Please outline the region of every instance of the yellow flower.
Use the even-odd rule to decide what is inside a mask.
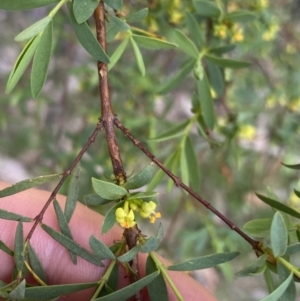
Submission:
[[[148,202],[144,202],[139,212],[142,217],[145,218],[149,218],[151,223],[154,223],[156,219],[156,218],[160,218],[161,216],[160,212],[156,212],[154,211],[156,207],[156,203],[155,203],[152,201]]]
[[[239,137],[243,139],[253,140],[255,136],[256,130],[254,126],[250,125],[242,125],[241,127],[240,125],[239,133]]]
[[[129,228],[135,226],[136,222],[134,221],[135,217],[132,209],[129,210],[129,205],[128,201],[125,201],[124,208],[118,207],[115,213],[115,214],[117,222],[124,228]]]

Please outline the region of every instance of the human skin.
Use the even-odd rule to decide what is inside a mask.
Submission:
[[[40,259],[47,276],[47,281],[49,285],[58,284],[92,282],[99,280],[107,267],[108,261],[104,261],[105,267],[96,266],[79,257],[77,259],[77,265],[74,265],[71,261],[68,251],[45,232],[38,226],[33,235],[30,242]],[[101,235],[101,227],[104,217],[91,210],[79,202],[70,222],[70,227],[74,240],[86,249],[90,250],[89,243],[89,236],[94,235],[104,243],[109,246],[122,238],[122,229],[117,226],[113,227],[107,234]],[[33,218],[37,216],[46,201],[49,197],[50,193],[46,191],[34,189],[30,189],[14,195],[0,199],[0,208],[2,209]],[[186,273],[180,272],[168,271],[171,278],[186,301],[216,301],[216,298],[206,289],[198,283]],[[8,220],[0,219],[0,239],[13,249],[15,232],[16,230],[17,222]],[[0,250],[0,280],[10,283],[14,264],[13,257]],[[89,289],[58,299],[66,301],[89,301],[94,289]],[[51,205],[44,215],[43,222],[53,228],[59,230],[53,206]],[[118,287],[123,287],[128,284],[129,278],[123,268],[120,268]],[[139,254],[139,273],[142,278],[145,274],[146,254]],[[32,223],[24,223],[24,237],[26,237],[32,226]],[[63,209],[66,197],[58,194],[57,199]],[[168,286],[169,301],[178,300]],[[149,300],[145,289],[142,293],[142,300],[145,301]],[[11,185],[0,182],[0,190]],[[165,259],[158,256],[165,265],[169,264]]]

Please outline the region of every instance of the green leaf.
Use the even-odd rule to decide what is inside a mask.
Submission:
[[[117,32],[121,32],[126,31],[130,29],[130,26],[123,20],[119,18],[114,16],[110,16],[109,19],[109,21],[114,28]]]
[[[19,301],[24,300],[25,294],[25,292],[26,280],[24,279],[9,293],[9,298],[13,300]]]
[[[46,16],[46,17],[38,21],[27,28],[17,35],[14,40],[19,42],[22,41],[33,38],[35,36],[45,29],[46,27],[52,19],[50,16]]]
[[[94,301],[120,301],[128,299],[129,297],[133,295],[154,280],[159,274],[159,272],[155,272],[151,274],[129,285],[124,288],[103,297],[95,299]]]
[[[195,18],[188,12],[185,15],[185,22],[189,33],[192,38],[192,39],[196,44],[197,46],[201,48],[204,45],[203,34],[202,30],[201,30],[199,25]]]
[[[288,235],[286,226],[283,218],[280,212],[276,212],[274,216],[272,221],[270,234],[271,244],[272,250],[275,257],[281,256],[285,254],[287,247],[288,239]]]
[[[141,246],[141,245],[137,244],[139,245],[137,245],[129,250],[129,251],[125,253],[117,258],[119,260],[117,261],[124,262],[128,262],[134,259],[140,250]]]
[[[297,197],[300,198],[300,191],[299,191],[295,189],[294,188],[294,192]]]
[[[63,234],[73,240],[73,238],[67,219],[60,206],[56,199],[53,202],[54,207],[60,230],[61,230],[62,234]],[[72,261],[75,265],[77,262],[77,258],[75,254],[71,251],[69,249],[69,253]]]
[[[197,80],[202,80],[204,75],[204,69],[202,64],[201,61],[198,60],[195,65],[193,71],[194,75]]]
[[[139,46],[144,48],[146,49],[155,50],[166,49],[170,49],[177,48],[177,45],[169,42],[162,39],[146,37],[144,36],[132,34],[133,35],[131,35]]]
[[[145,9],[142,9],[138,11],[127,16],[126,17],[126,21],[129,22],[139,22],[146,18],[148,14],[148,8],[143,8]]]
[[[104,219],[101,232],[103,234],[107,233],[113,226],[116,222],[115,212],[118,207],[122,207],[124,205],[125,201],[120,201],[122,202],[118,202],[117,204],[110,208],[110,209],[106,214],[104,218]]]
[[[82,203],[86,204],[84,205],[96,206],[103,205],[111,202],[113,200],[108,200],[104,199],[97,194],[95,192],[94,194],[90,194],[83,197]]]
[[[146,75],[145,74],[145,67],[142,55],[138,46],[132,37],[130,37],[130,41],[132,45],[134,53],[138,67],[139,70],[142,76]]]
[[[31,266],[33,270],[40,279],[46,283],[47,283],[47,278],[45,272],[41,263],[36,253],[30,243],[28,245],[28,254],[30,265]]]
[[[257,197],[265,203],[276,209],[286,213],[291,216],[298,218],[300,218],[300,213],[293,209],[283,204],[282,203],[272,199],[264,196],[260,194],[256,193]]]
[[[181,50],[187,54],[187,55],[196,59],[198,59],[199,53],[195,45],[182,31],[175,29],[173,36],[173,38],[174,42],[178,45]]]
[[[149,284],[148,284],[147,288],[150,298],[151,301],[168,301],[169,299],[168,293],[165,281],[163,276],[161,273]],[[147,275],[157,271],[157,268],[155,263],[151,257],[152,256],[148,256],[146,263],[146,273]]]
[[[90,18],[97,6],[98,6],[99,2],[98,0],[74,0],[73,3],[73,9],[74,15],[76,19],[77,23],[81,24],[82,23],[86,21]]]
[[[206,59],[206,64],[208,71],[209,82],[219,98],[220,97],[223,95],[225,88],[223,77],[222,73],[219,67],[212,63],[207,60]]]
[[[67,4],[72,25],[76,35],[79,41],[85,50],[95,59],[104,63],[108,63],[110,62],[109,58],[101,46],[96,39],[87,22],[81,23],[83,24],[78,24],[75,18],[72,8],[72,5],[69,1]]]
[[[217,5],[214,3],[210,1],[194,0],[193,0],[193,4],[197,12],[200,16],[207,17],[216,17],[220,16],[221,12]]]
[[[236,273],[236,276],[242,277],[246,276],[250,276],[259,274],[263,272],[265,267],[265,263],[267,258],[267,254],[263,254],[254,261],[247,266],[243,268],[240,272]]]
[[[243,229],[248,232],[248,233],[257,237],[264,237],[269,236],[270,228],[271,228],[272,220],[271,218],[266,218],[268,219],[255,219],[248,222],[244,224]]]
[[[300,243],[295,243],[297,244],[290,245],[288,246],[286,251],[285,254],[286,255],[292,255],[292,254],[300,252]]]
[[[212,130],[214,126],[215,119],[214,110],[214,103],[211,94],[210,87],[206,74],[204,73],[202,81],[201,79],[197,80],[197,89],[198,97],[201,109],[201,113],[207,127]]]
[[[245,68],[251,66],[251,63],[242,61],[238,61],[229,59],[222,58],[206,54],[204,56],[206,59],[220,67],[225,68],[238,69]]]
[[[204,256],[197,258],[181,263],[173,265],[167,267],[168,270],[181,271],[190,271],[195,270],[204,269],[218,265],[232,260],[237,257],[240,253],[241,252],[231,252],[229,253],[220,253]]]
[[[23,1],[17,0],[1,0],[0,3],[0,9],[5,10],[22,10],[31,9],[48,5],[49,4],[59,2],[59,0],[21,0]]]
[[[23,267],[24,257],[24,246],[23,229],[23,225],[21,221],[19,221],[17,226],[16,231],[14,246],[14,258],[16,267],[18,271],[22,271]]]
[[[170,128],[170,129],[163,133],[153,138],[147,140],[150,142],[155,141],[155,142],[159,142],[167,140],[180,136],[186,127],[190,122],[190,120],[186,120]]]
[[[136,174],[132,177],[128,178],[127,182],[124,187],[129,190],[132,189],[136,189],[142,187],[150,182],[154,174],[154,164],[152,161],[151,163],[141,170]]]
[[[81,170],[80,168],[80,164],[78,163],[72,172],[71,180],[68,189],[67,199],[66,200],[64,214],[66,218],[67,222],[70,222],[72,216],[76,207],[79,191],[80,174]]]
[[[152,191],[149,191],[145,192],[136,192],[132,193],[128,196],[126,196],[126,200],[138,199],[142,199],[144,201],[148,202],[154,199],[155,199],[155,197],[158,193],[159,192]]]
[[[289,301],[296,300],[296,289],[295,282],[291,280],[287,288],[282,295],[280,299],[280,301]],[[282,283],[289,277],[290,273],[290,271],[284,266],[279,262],[277,263],[277,267],[279,278],[280,283]]]
[[[88,261],[96,265],[100,266],[104,266],[102,262],[88,251],[72,240],[70,238],[48,226],[45,224],[41,224],[42,229],[46,232],[54,239],[69,250]]]
[[[1,239],[0,242],[0,250],[1,250],[3,251],[9,255],[13,256],[14,254],[14,253]]]
[[[286,290],[290,283],[293,277],[293,273],[291,273],[288,278],[269,295],[259,301],[277,301],[283,294]]]
[[[293,169],[300,170],[300,164],[291,164],[293,165],[289,164],[281,163],[282,165],[288,168]]]
[[[127,38],[125,39],[124,39],[110,58],[110,63],[108,65],[108,70],[110,71],[115,65],[117,63],[124,52],[127,46],[129,39]]]
[[[115,256],[109,248],[93,235],[89,238],[89,244],[94,253],[97,258],[101,260],[106,259],[115,260],[116,258]]]
[[[177,73],[172,77],[168,80],[162,83],[162,85],[158,86],[158,88],[156,91],[157,94],[165,94],[167,93],[179,85],[180,82],[190,73],[193,68],[195,64],[195,60],[193,59],[185,62],[181,67],[178,73]]]
[[[32,218],[23,216],[15,213],[0,209],[0,218],[2,219],[18,221],[27,222],[32,222],[33,220]]]
[[[34,300],[42,300],[46,298],[57,298],[60,296],[66,295],[79,291],[93,287],[94,287],[99,284],[97,283],[99,282],[93,282],[89,283],[85,283],[67,284],[60,285],[42,286],[27,287],[25,290],[25,298],[31,299]]]
[[[249,11],[245,10],[241,10],[239,11],[232,12],[230,13],[225,15],[224,18],[227,21],[234,22],[244,22],[253,21],[255,18],[256,20],[256,15],[253,13]]]
[[[52,51],[52,43],[53,25],[51,21],[44,30],[40,38],[40,41],[35,54],[33,61],[31,75],[31,89],[33,97],[36,98],[38,97],[41,91],[46,80]]]
[[[105,4],[116,10],[121,10],[123,5],[123,0],[104,0]]]
[[[117,200],[121,198],[126,194],[127,194],[127,190],[124,188],[115,184],[108,182],[92,178],[92,185],[96,193],[99,195],[103,198],[109,200]]]
[[[40,38],[39,36],[31,39],[26,45],[17,59],[11,72],[8,79],[6,87],[5,93],[8,94],[12,91],[18,82],[28,66],[31,60],[38,45]]]
[[[226,53],[230,52],[236,48],[236,45],[229,45],[227,46],[222,46],[214,48],[209,49],[209,53],[212,54],[219,56]]]
[[[156,250],[159,246],[163,237],[163,228],[161,222],[160,224],[157,233],[155,236],[152,236],[148,239],[146,241],[142,246],[141,245],[140,252],[145,253],[149,253]]]

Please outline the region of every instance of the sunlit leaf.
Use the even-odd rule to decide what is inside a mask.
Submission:
[[[26,280],[24,279],[9,293],[9,298],[10,296],[11,300],[17,300],[15,301],[22,300],[23,300],[25,296],[25,292]]]
[[[145,67],[142,55],[138,46],[132,37],[130,37],[130,41],[132,45],[135,57],[138,67],[139,70],[142,76],[146,75],[145,74]]]
[[[118,47],[110,58],[110,63],[108,65],[108,70],[111,70],[119,60],[122,55],[124,52],[127,46],[129,39],[127,38],[122,41],[122,42]]]
[[[202,47],[204,45],[203,36],[203,31],[201,30],[199,25],[193,15],[188,12],[185,15],[185,21],[189,34],[198,47]]]
[[[45,29],[45,28],[49,23],[52,20],[50,16],[46,16],[46,17],[38,21],[27,28],[17,35],[14,40],[17,41],[22,41],[33,38],[35,36]]]
[[[199,55],[199,51],[197,49],[195,45],[182,31],[175,29],[173,36],[173,39],[175,43],[179,46],[179,48],[189,56],[194,58],[197,59]]]
[[[263,255],[259,257],[254,261],[237,273],[236,272],[236,276],[242,277],[245,276],[257,275],[258,274],[263,273],[265,267],[265,263],[268,255],[264,254]]]
[[[206,54],[204,56],[206,59],[220,67],[225,68],[237,69],[244,68],[251,66],[251,63],[242,61],[238,61],[229,59],[222,58]]]
[[[243,229],[248,232],[248,233],[257,237],[264,237],[269,235],[270,230],[272,222],[272,219],[270,218],[266,218],[268,219],[255,219],[248,222],[244,224]]]
[[[296,300],[296,289],[295,282],[291,280],[287,288],[282,295],[280,299],[280,301],[289,301]],[[289,277],[290,273],[289,269],[288,269],[279,262],[278,261],[277,266],[278,274],[280,283],[282,283]]]
[[[43,281],[46,283],[47,283],[47,279],[46,274],[40,261],[36,253],[30,243],[28,245],[28,254],[30,265],[33,270],[38,277]]]
[[[168,270],[181,271],[188,271],[204,269],[218,265],[232,260],[237,257],[240,253],[241,252],[231,252],[229,253],[221,253],[213,254],[192,259],[188,261],[181,263],[169,266],[168,265]]]
[[[117,261],[124,262],[128,262],[134,259],[140,250],[141,246],[141,245],[137,244],[139,245],[137,245],[129,250],[129,251],[125,253],[117,258],[119,260]]]
[[[224,16],[224,19],[231,22],[244,22],[253,21],[255,18],[256,20],[256,15],[253,13],[249,11],[243,10],[239,10],[241,11],[236,11],[229,13]]]
[[[144,48],[147,49],[153,50],[168,49],[177,48],[177,45],[169,42],[162,39],[146,37],[144,36],[132,34],[133,35],[131,35],[139,46]]]
[[[145,9],[142,9],[127,16],[126,17],[126,21],[129,22],[139,22],[146,18],[148,14],[148,8],[143,8]]]
[[[14,254],[14,253],[1,239],[0,242],[0,250],[1,250],[3,251],[9,255],[13,256]]]
[[[106,214],[104,218],[104,220],[102,226],[101,233],[104,234],[108,232],[113,226],[116,222],[116,219],[115,212],[118,207],[122,207],[123,206],[125,201],[121,201],[123,202],[118,202],[117,204],[110,208],[108,212]]]
[[[127,195],[127,190],[124,188],[115,184],[108,182],[92,178],[92,185],[96,193],[99,195],[103,198],[109,200],[116,200],[122,198],[126,193]]]
[[[114,260],[115,258],[115,256],[108,247],[93,235],[89,238],[89,244],[95,255],[96,256],[101,260],[106,259]]]
[[[23,216],[15,213],[0,209],[0,218],[2,219],[18,221],[27,222],[32,222],[33,220],[32,218]]]
[[[104,199],[97,194],[95,193],[91,194],[90,194],[83,197],[82,203],[87,204],[85,205],[96,206],[103,205],[111,202],[113,200],[108,200]]]
[[[144,168],[139,171],[138,173],[133,176],[129,178],[128,178],[127,182],[124,187],[129,190],[132,189],[136,189],[141,187],[149,183],[151,180],[154,174],[154,163],[151,162],[151,163]]]
[[[288,236],[287,230],[282,216],[280,212],[276,212],[274,216],[272,221],[270,234],[271,244],[272,250],[275,257],[281,256],[285,254],[287,248]]]
[[[104,0],[105,4],[116,10],[121,10],[123,5],[123,0]]]
[[[100,1],[94,0],[74,0],[73,3],[73,10],[76,21],[80,24],[86,21],[90,18],[94,11],[97,6],[98,6],[99,2]]]
[[[59,2],[59,0],[21,0],[23,1],[17,0],[1,0],[0,3],[0,9],[5,10],[22,10],[31,9],[48,5],[49,4]]]
[[[23,225],[21,221],[19,221],[17,226],[16,231],[14,246],[14,258],[16,267],[18,271],[22,271],[23,267],[24,257],[24,246],[23,229]]]
[[[198,14],[204,17],[217,17],[219,16],[221,12],[217,5],[213,2],[209,1],[197,0],[193,0],[193,4]]]
[[[288,168],[293,169],[300,170],[300,164],[289,164],[281,163],[282,165]]]
[[[40,41],[35,54],[33,61],[31,75],[31,89],[33,97],[36,98],[38,97],[41,91],[46,80],[52,51],[52,43],[53,25],[51,20],[44,30],[40,38]]]

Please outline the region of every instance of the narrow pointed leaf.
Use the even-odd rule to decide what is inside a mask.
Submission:
[[[293,169],[300,170],[300,164],[289,164],[281,163],[282,165],[288,168]]]
[[[102,226],[101,233],[104,234],[108,232],[114,225],[116,222],[116,218],[115,213],[117,208],[123,206],[125,201],[121,201],[123,202],[119,202],[111,208],[110,209],[106,214],[104,218],[104,220]]]
[[[206,59],[220,67],[225,68],[238,69],[245,68],[251,66],[251,63],[242,61],[238,61],[229,59],[222,58],[206,54],[205,57]]]
[[[169,299],[168,293],[165,281],[163,275],[160,273],[152,282],[148,284],[147,288],[151,301],[168,301]],[[156,265],[151,257],[152,256],[148,256],[146,263],[146,274],[148,275],[156,271],[157,271],[157,269]]]
[[[88,251],[72,240],[70,238],[48,226],[45,224],[41,224],[42,229],[58,242],[69,250],[88,261],[96,265],[100,266],[104,266],[102,262]]]
[[[297,211],[287,206],[282,203],[272,199],[264,196],[260,194],[256,193],[257,197],[265,203],[276,209],[288,214],[289,215],[298,218],[300,218],[300,213]]]
[[[186,185],[189,185],[189,173],[188,169],[187,156],[185,150],[186,152],[186,140],[188,139],[184,139],[184,143],[181,148],[180,153],[180,169],[182,182]]]
[[[124,262],[128,262],[134,259],[140,250],[141,246],[141,245],[137,244],[139,245],[137,245],[129,250],[129,251],[125,253],[117,258],[119,260],[117,261]]]
[[[89,244],[94,253],[100,260],[107,259],[113,260],[117,258],[115,256],[109,248],[93,235],[89,238]]]
[[[295,243],[297,244],[289,245],[287,248],[285,255],[290,255],[300,252],[300,243]]]
[[[73,237],[67,220],[65,215],[62,210],[59,204],[56,199],[53,202],[54,207],[60,230],[61,232],[72,240],[73,240]],[[77,262],[77,258],[75,254],[71,251],[69,249],[69,253],[72,261],[75,265]]]
[[[94,206],[98,206],[106,204],[111,202],[113,200],[108,200],[104,199],[97,194],[95,193],[91,194],[90,194],[83,197],[82,203],[84,203],[86,205]]]
[[[282,295],[280,299],[280,301],[289,301],[296,300],[296,289],[295,282],[291,280],[287,288]],[[284,266],[279,262],[278,261],[277,266],[278,274],[280,283],[282,283],[289,277],[290,273],[290,271]],[[286,255],[285,257],[287,257]]]
[[[35,36],[45,29],[45,28],[49,23],[52,20],[50,16],[46,16],[46,17],[38,21],[27,28],[17,35],[14,40],[19,42],[22,41],[33,38]]]
[[[110,63],[108,65],[108,70],[110,71],[115,65],[117,63],[124,52],[128,44],[128,38],[127,38],[122,41],[122,42],[118,47],[110,58]]]
[[[143,8],[145,9],[142,9],[136,12],[131,14],[128,16],[126,16],[126,21],[129,22],[139,22],[146,18],[148,14],[148,8]]]
[[[151,163],[148,165],[137,173],[137,174],[132,177],[130,177],[125,185],[125,188],[129,190],[132,189],[136,189],[142,187],[150,182],[154,174],[154,163]]]
[[[294,192],[297,197],[300,198],[300,191],[295,189],[294,188]]]
[[[41,91],[46,80],[52,51],[52,43],[53,25],[51,21],[44,30],[40,38],[40,41],[35,54],[33,61],[32,69],[31,74],[31,89],[33,97],[36,98],[38,97]]]
[[[236,48],[236,45],[230,45],[226,46],[222,46],[209,49],[209,53],[215,55],[219,56],[226,53],[230,52]]]
[[[57,298],[60,296],[66,295],[79,291],[93,287],[94,287],[99,283],[95,282],[90,282],[92,283],[87,283],[65,284],[61,285],[41,286],[27,287],[25,290],[25,298],[35,300],[42,300],[45,298]]]
[[[221,13],[220,9],[218,7],[214,2],[208,1],[197,0],[193,0],[193,4],[198,14],[204,17],[218,17]]]
[[[41,37],[34,37],[28,42],[17,59],[13,68],[9,76],[6,87],[5,93],[8,94],[12,91],[24,73],[28,66],[31,60],[38,45],[40,38]]]
[[[270,234],[271,244],[272,250],[275,257],[281,256],[285,254],[287,248],[288,236],[288,235],[285,223],[282,216],[280,212],[276,212],[274,216],[272,221]]]
[[[93,13],[96,7],[98,6],[99,2],[100,1],[94,0],[74,0],[73,3],[73,9],[74,15],[76,19],[77,23],[81,24],[89,19]]]
[[[95,299],[95,301],[119,301],[128,299],[129,297],[133,295],[154,280],[159,274],[159,272],[155,272],[151,274],[127,286],[126,287],[115,292],[103,297]]]
[[[26,281],[25,279],[21,281],[9,294],[10,299],[18,301],[21,300],[23,300],[25,296],[25,291]]]
[[[272,223],[272,219],[270,218],[266,218],[268,219],[255,219],[248,222],[244,224],[243,229],[248,232],[248,233],[257,237],[264,237],[269,236],[270,228]]]
[[[127,190],[124,188],[115,184],[100,180],[93,178],[92,179],[92,185],[96,193],[102,197],[103,198],[109,200],[116,200],[122,198],[126,193],[127,195]]]
[[[24,257],[24,245],[23,230],[23,226],[22,222],[18,222],[18,224],[16,230],[15,240],[14,247],[14,258],[16,267],[18,271],[22,271],[23,267]]]
[[[123,5],[123,0],[104,0],[105,4],[116,10],[121,10]]]
[[[110,61],[107,55],[101,46],[96,39],[87,22],[81,23],[83,24],[78,24],[76,20],[73,12],[71,3],[67,2],[70,17],[73,28],[78,39],[81,44],[90,55],[95,59],[104,63],[109,63]]]
[[[140,251],[142,253],[149,253],[155,250],[159,247],[160,242],[156,237],[152,236],[148,238],[145,243],[141,246]]]
[[[253,21],[255,18],[256,20],[256,15],[253,13],[249,11],[243,10],[238,11],[232,12],[224,16],[224,19],[231,22],[246,22]]]
[[[0,9],[5,10],[22,10],[31,9],[48,5],[49,4],[59,2],[59,0],[21,0],[23,1],[17,0],[1,0],[0,3]]]
[[[133,49],[136,60],[138,67],[139,70],[142,76],[146,75],[145,74],[145,67],[142,55],[138,46],[132,37],[130,39]]]
[[[9,255],[13,256],[14,254],[13,250],[11,250],[1,239],[0,241],[0,250],[1,250],[8,254]]]
[[[169,266],[168,266],[167,270],[182,271],[190,271],[195,270],[204,269],[218,265],[232,260],[237,257],[240,253],[241,252],[232,252],[230,253],[220,253],[204,256],[197,258],[181,263]]]
[[[59,179],[62,176],[58,174],[52,174],[54,175],[41,176],[21,181],[0,191],[0,198],[15,194],[22,191],[29,189],[33,187],[38,186],[51,181]]]
[[[185,23],[186,23],[189,34],[192,38],[192,39],[197,45],[197,46],[201,48],[204,44],[203,37],[203,31],[201,30],[199,25],[195,18],[188,12],[185,15]]]
[[[206,61],[206,65],[207,65],[209,81],[212,87],[216,93],[218,97],[221,97],[223,95],[225,88],[225,86],[222,73],[219,67],[207,60]]]
[[[195,45],[182,31],[175,29],[173,37],[174,42],[179,46],[179,48],[189,56],[194,58],[197,59],[199,55],[199,53]]]
[[[236,273],[236,276],[242,277],[247,276],[256,275],[263,272],[263,269],[261,269],[265,264],[267,257],[267,256],[268,255],[264,254],[258,258],[240,271],[241,272]]]
[[[64,215],[65,215],[67,222],[70,222],[72,216],[76,207],[79,191],[80,174],[81,170],[80,168],[80,164],[77,164],[73,171],[72,172],[71,180],[69,185],[67,197],[65,205]]]
[[[144,36],[132,34],[132,36],[138,45],[143,48],[152,50],[169,49],[177,48],[178,47],[177,45],[170,42],[166,41],[162,39],[146,37]]]
[[[30,265],[31,267],[38,277],[46,283],[47,283],[47,278],[45,272],[41,263],[36,253],[30,243],[28,245],[28,254]]]
[[[32,218],[23,216],[15,213],[0,209],[0,218],[2,219],[18,221],[27,222],[32,222],[33,220]]]

